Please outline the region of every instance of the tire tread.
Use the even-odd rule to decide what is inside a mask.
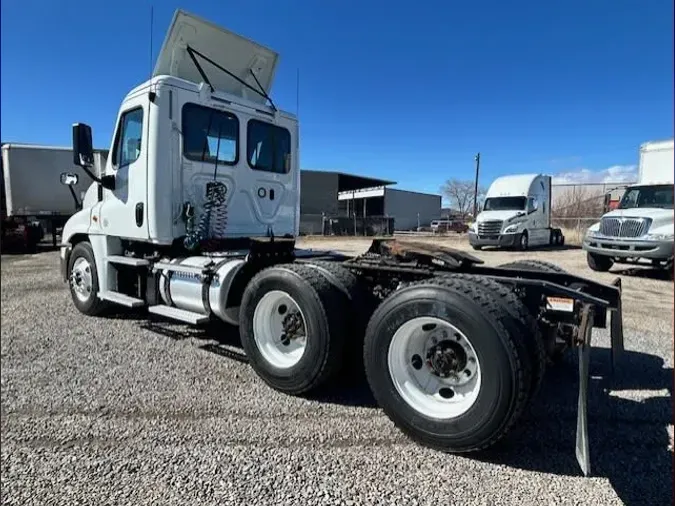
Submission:
[[[465,453],[485,449],[495,444],[507,434],[522,413],[528,401],[531,382],[531,366],[527,350],[522,342],[513,338],[512,333],[507,330],[510,316],[491,294],[480,285],[466,279],[449,276],[439,276],[429,279],[407,283],[406,287],[419,286],[433,286],[445,288],[477,305],[488,318],[500,337],[513,361],[515,376],[514,386],[515,390],[511,404],[503,421],[490,438],[479,443],[466,445],[459,449],[440,448],[455,453]],[[430,446],[435,446],[434,441],[419,435],[411,434],[392,416],[395,425],[411,435],[413,439]],[[378,319],[379,311],[375,311],[369,322],[367,334],[371,334]],[[366,346],[364,359],[368,364],[371,350]]]

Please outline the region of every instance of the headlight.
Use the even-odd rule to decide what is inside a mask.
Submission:
[[[520,225],[520,223],[516,223],[516,224],[509,225],[504,231],[504,233],[513,233],[517,232]]]
[[[664,241],[673,240],[674,238],[674,234],[660,234],[656,233],[658,234],[648,234],[646,237],[647,240],[660,241]]]
[[[586,233],[586,236],[590,238],[598,237],[601,235],[598,231],[589,229]]]
[[[470,231],[475,232],[477,227],[475,222],[473,222],[469,224],[468,227]]]

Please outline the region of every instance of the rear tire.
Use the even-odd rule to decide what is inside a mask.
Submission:
[[[368,381],[375,397],[386,413],[403,432],[421,444],[449,452],[468,452],[492,446],[507,433],[524,408],[531,382],[530,360],[526,347],[507,330],[509,315],[485,290],[471,282],[447,277],[423,281],[399,290],[385,300],[371,317],[365,336],[364,359]],[[438,361],[436,348],[456,346],[466,341],[468,350],[474,350],[477,367],[474,377],[478,386],[452,393],[460,388],[447,384],[456,379],[441,379],[431,371],[429,353],[413,353],[420,338],[425,344],[421,345],[423,350],[431,343],[430,354],[439,365],[458,362]],[[456,351],[460,366],[470,363],[471,352],[466,350],[464,358]],[[429,376],[431,380],[419,379],[417,375]],[[473,381],[470,374],[463,381]],[[456,376],[462,380],[462,370]],[[417,332],[408,332],[412,328],[417,328]],[[428,390],[430,384],[437,388]],[[439,337],[432,333],[441,332]]]
[[[309,261],[306,265],[317,270],[327,277],[328,281],[344,294],[348,300],[350,316],[347,322],[349,339],[346,341],[343,368],[350,378],[358,380],[364,380],[363,361],[363,346],[365,330],[369,319],[377,305],[378,301],[368,292],[355,274],[338,263],[333,261]]]
[[[451,277],[471,282],[485,290],[503,310],[507,312],[511,318],[506,322],[507,328],[514,340],[521,339],[527,348],[532,368],[532,378],[529,399],[533,399],[539,391],[545,375],[547,366],[547,354],[544,339],[537,320],[524,303],[509,287],[485,277],[477,275],[457,274],[452,274]]]
[[[548,272],[567,273],[567,271],[552,263],[539,260],[519,260],[517,261],[511,262],[499,265],[500,268],[521,269],[531,271]]]
[[[472,245],[472,247],[473,249],[478,251],[482,250],[482,246],[476,245]]]
[[[607,256],[599,255],[588,252],[587,255],[587,263],[591,270],[599,272],[607,272],[612,267],[614,262],[612,258]]]
[[[295,264],[283,264],[265,269],[254,276],[244,290],[240,310],[240,334],[243,347],[253,369],[266,383],[276,390],[293,395],[305,394],[323,387],[341,367],[346,338],[348,298],[318,270],[305,265]]]
[[[97,316],[103,313],[110,305],[98,297],[99,289],[97,271],[93,250],[89,242],[80,242],[73,247],[68,264],[68,277],[71,296],[75,307],[82,313],[89,316]]]
[[[540,335],[544,344],[544,351],[545,355],[551,364],[557,364],[563,360],[567,346],[556,343],[556,335],[550,336],[551,329],[545,327],[540,329]],[[566,270],[552,263],[539,260],[521,260],[500,265],[499,267],[539,272],[547,272],[569,274]],[[569,287],[574,288],[574,284]],[[547,339],[543,338],[546,334]],[[548,352],[547,349],[547,344],[548,342]]]

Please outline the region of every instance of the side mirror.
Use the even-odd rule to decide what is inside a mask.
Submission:
[[[100,178],[100,183],[103,188],[107,189],[112,191],[115,190],[115,176],[113,175],[105,175]]]
[[[64,172],[60,174],[60,180],[61,184],[69,186],[72,186],[77,184],[79,180],[79,176],[78,175],[73,173]]]
[[[77,123],[73,125],[73,150],[74,164],[81,167],[86,168],[92,167],[94,164],[94,159],[91,127],[89,125],[82,123]]]

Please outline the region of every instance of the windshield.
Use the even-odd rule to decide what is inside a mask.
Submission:
[[[526,202],[526,197],[496,197],[486,199],[483,210],[488,211],[520,210],[525,210]]]
[[[646,208],[651,208],[674,209],[673,185],[655,185],[653,186],[634,187],[627,189],[617,209]]]

